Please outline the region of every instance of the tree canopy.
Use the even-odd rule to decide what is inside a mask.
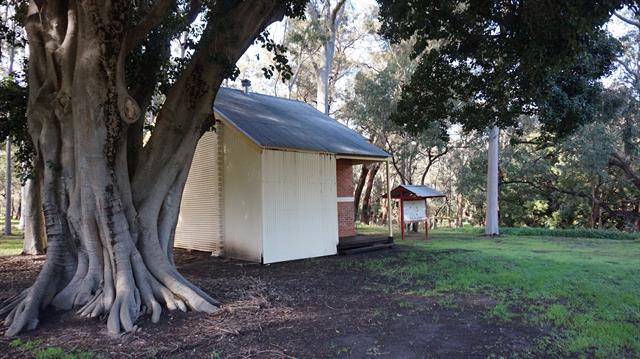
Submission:
[[[499,2],[482,0],[410,2],[390,0],[380,0],[381,34],[395,42],[412,38],[415,42],[413,56],[419,58],[419,64],[410,82],[406,84],[394,120],[412,130],[418,130],[430,122],[461,123],[466,130],[483,129],[494,125],[505,127],[517,125],[520,114],[535,115],[549,134],[567,134],[593,116],[596,95],[601,91],[598,79],[610,71],[612,61],[618,51],[618,43],[600,28],[609,18],[612,11],[623,5],[621,1],[605,1],[594,3],[586,1],[519,1]]]

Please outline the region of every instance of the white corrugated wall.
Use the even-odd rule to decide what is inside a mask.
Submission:
[[[221,183],[219,174],[218,155],[218,144],[216,132],[211,131],[204,134],[199,141],[197,146],[184,190],[181,203],[181,209],[176,230],[174,246],[180,248],[210,252],[219,256],[222,247],[221,208]]]
[[[262,253],[262,219],[261,150],[258,146],[237,130],[231,126],[225,125],[223,131],[224,165],[224,257],[260,262]]]
[[[263,263],[268,263],[337,254],[338,224],[336,198],[337,194],[336,179],[336,160],[335,155],[271,150],[264,150],[262,156],[262,176],[263,256]]]

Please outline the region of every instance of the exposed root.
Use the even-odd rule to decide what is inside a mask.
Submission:
[[[102,248],[102,259],[88,258],[86,252],[79,255],[78,262],[73,279],[65,279],[64,266],[54,263],[62,263],[61,260],[47,263],[32,287],[5,301],[0,311],[0,317],[5,317],[5,325],[9,327],[4,335],[13,336],[22,331],[34,329],[38,324],[38,313],[47,306],[65,310],[78,306],[77,314],[84,318],[106,318],[108,330],[111,334],[118,334],[122,332],[133,332],[139,329],[135,324],[140,315],[150,315],[153,322],[158,322],[164,307],[170,310],[179,310],[184,312],[191,310],[212,313],[218,311],[218,303],[183,277],[164,259],[147,265],[137,248],[126,245]],[[99,263],[102,267],[101,271],[91,268],[90,262]]]
[[[8,327],[4,335],[9,337],[14,336],[20,332],[26,330],[32,330],[36,328],[39,322],[38,318],[40,309],[48,305],[51,298],[56,288],[55,281],[42,274],[47,272],[45,268],[32,287],[24,291],[15,297],[0,310],[0,315],[4,316],[7,311],[9,311],[4,320],[4,325]]]
[[[90,262],[95,262],[96,259],[88,260],[86,253],[81,253],[78,267],[74,276],[68,285],[53,298],[52,305],[57,310],[69,310],[74,307],[83,306],[91,300],[100,286],[102,281],[102,271],[96,269],[97,265]]]
[[[29,291],[29,287],[18,294],[10,298],[9,298],[4,302],[0,308],[0,318],[2,317],[6,317],[13,309],[17,307],[18,304],[25,299]]]

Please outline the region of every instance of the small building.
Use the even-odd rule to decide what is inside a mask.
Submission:
[[[359,134],[303,102],[221,87],[214,104],[216,123],[215,129],[204,134],[198,143],[183,194],[174,243],[175,247],[210,252],[215,255],[263,263],[269,263],[336,254],[339,238],[352,238],[356,235],[354,218],[353,177],[352,165],[386,161],[388,178],[388,154],[372,144]]]

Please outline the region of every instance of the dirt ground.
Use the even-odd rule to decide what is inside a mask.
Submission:
[[[533,355],[536,340],[545,334],[538,329],[515,323],[501,323],[487,318],[483,313],[493,302],[487,298],[472,297],[461,294],[452,299],[456,305],[443,305],[433,299],[403,294],[401,288],[372,272],[348,270],[350,261],[360,261],[379,256],[393,256],[405,249],[398,247],[390,250],[347,256],[337,256],[263,266],[249,263],[213,258],[206,254],[181,252],[175,253],[180,271],[196,284],[223,303],[221,311],[214,315],[175,312],[164,313],[159,324],[152,324],[147,317],[140,320],[141,332],[114,337],[107,335],[105,320],[78,319],[73,313],[56,313],[42,319],[39,328],[20,337],[24,340],[37,341],[39,348],[54,346],[70,351],[89,351],[97,356],[118,358],[133,357],[281,358],[355,358],[372,357],[395,358],[448,358],[525,357]],[[43,262],[44,257],[17,257],[0,257],[0,302],[31,284]],[[10,348],[10,339],[2,337],[0,341],[0,357],[29,357],[33,354],[23,349]]]

